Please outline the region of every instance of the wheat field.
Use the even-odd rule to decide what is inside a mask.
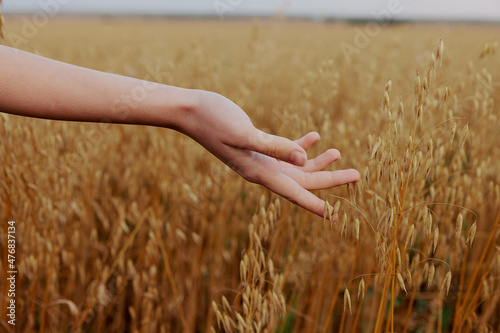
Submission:
[[[323,137],[309,152],[310,157],[335,146],[344,157],[331,168],[357,168],[363,177],[359,184],[314,192],[334,206],[339,218],[336,224],[330,224],[256,185],[247,183],[189,138],[173,131],[152,127],[48,121],[0,114],[0,193],[2,284],[1,328],[6,332],[485,332],[500,332],[500,148],[498,144],[500,92],[499,26],[389,24],[359,43],[365,25],[276,21],[212,21],[55,18],[26,38],[22,20],[7,17],[4,29],[5,44],[73,64],[177,86],[213,90],[233,100],[248,113],[255,125],[267,132],[296,139],[313,129]],[[16,220],[17,310],[16,327],[6,324],[7,223]]]

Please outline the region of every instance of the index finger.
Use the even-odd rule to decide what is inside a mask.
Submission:
[[[254,129],[256,135],[251,135],[243,148],[246,148],[283,161],[286,161],[294,165],[303,166],[307,161],[307,154],[304,148],[297,143],[286,138],[266,133],[258,129]]]

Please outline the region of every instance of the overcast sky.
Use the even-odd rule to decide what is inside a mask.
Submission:
[[[279,14],[305,16],[320,18],[329,17],[361,17],[371,19],[381,17],[395,19],[407,19],[411,18],[428,19],[456,19],[500,21],[500,0],[370,0],[138,0],[134,1],[130,0],[4,0],[3,9],[4,13],[23,12],[51,11],[56,10],[58,14],[65,13],[122,14],[152,14],[213,15],[220,15],[225,18],[234,15],[270,15]],[[53,4],[47,7],[43,4]]]

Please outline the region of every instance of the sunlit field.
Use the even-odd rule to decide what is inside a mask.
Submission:
[[[247,112],[256,126],[270,133],[294,139],[314,130],[323,138],[308,151],[310,158],[332,147],[340,150],[343,158],[329,169],[357,168],[362,178],[358,184],[314,192],[336,208],[325,214],[338,214],[338,221],[333,225],[256,185],[247,182],[189,138],[171,130],[153,127],[47,121],[0,114],[0,198],[2,269],[1,330],[16,332],[475,332],[500,332],[500,157],[499,132],[500,79],[499,26],[431,25],[388,25],[373,31],[373,26],[279,21],[212,21],[85,19],[58,18],[28,35],[21,19],[6,17],[5,44],[55,59],[85,67],[183,87],[211,90],[230,98]],[[7,229],[9,220],[16,221],[16,327],[7,324]],[[133,92],[123,98],[135,99]]]

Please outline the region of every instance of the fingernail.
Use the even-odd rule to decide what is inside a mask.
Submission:
[[[300,166],[304,166],[307,160],[307,158],[305,154],[301,152],[297,151],[294,151],[290,156],[290,162],[295,165]]]

